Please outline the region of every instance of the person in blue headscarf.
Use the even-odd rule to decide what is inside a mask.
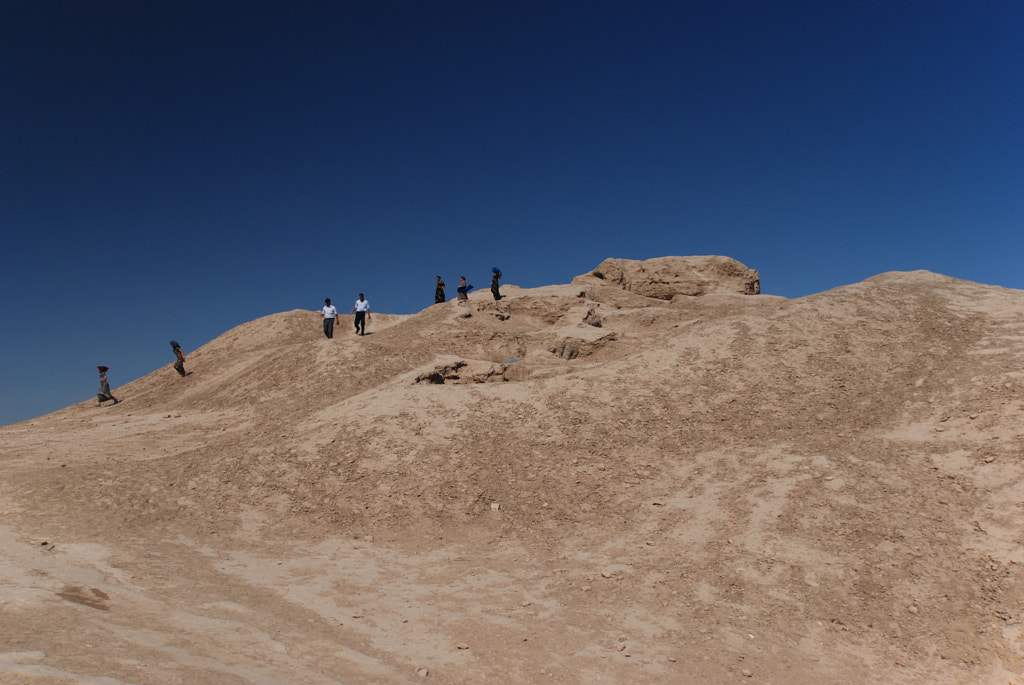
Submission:
[[[492,267],[492,273],[491,290],[494,300],[500,300],[501,296],[499,290],[499,281],[502,276],[501,271],[496,267]]]
[[[174,352],[176,359],[173,365],[175,369],[182,377],[187,376],[184,367],[185,357],[181,348],[177,341],[172,340],[170,343]]]
[[[457,300],[460,302],[468,301],[468,293],[473,289],[473,285],[467,285],[466,280],[464,276],[460,276],[460,282],[457,291]]]

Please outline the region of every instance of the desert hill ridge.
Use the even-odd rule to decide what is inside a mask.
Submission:
[[[4,612],[3,638],[19,640],[9,673],[43,664],[59,673],[161,683],[186,671],[206,682],[253,682],[254,672],[286,682],[403,682],[423,667],[441,682],[536,682],[542,670],[557,682],[733,682],[747,671],[758,682],[940,682],[1019,682],[1023,436],[1019,427],[1024,293],[923,272],[896,272],[795,300],[750,293],[760,276],[731,259],[703,257],[605,263],[569,284],[530,289],[503,286],[504,300],[473,292],[468,306],[447,302],[404,317],[374,314],[369,336],[323,339],[316,312],[288,311],[239,326],[189,355],[187,379],[166,367],[114,391],[127,401],[105,410],[86,403],[0,431],[5,541]],[[82,622],[89,635],[119,634],[122,644],[92,656],[63,649]],[[57,540],[44,581],[21,581],[22,569],[40,565],[39,541]],[[154,635],[188,635],[176,651],[135,633],[140,619]],[[300,655],[279,659],[265,653],[274,640]],[[707,276],[710,267],[725,269],[735,281]],[[144,652],[155,671],[132,666]],[[164,602],[180,616],[163,618]]]

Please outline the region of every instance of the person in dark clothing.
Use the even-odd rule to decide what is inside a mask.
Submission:
[[[97,366],[100,378],[100,385],[97,394],[97,407],[102,406],[102,402],[112,400],[115,405],[121,401],[117,399],[112,395],[106,374],[109,368],[105,366]]]
[[[184,367],[185,357],[181,348],[177,342],[172,340],[170,343],[174,352],[176,360],[173,365],[175,369],[182,377],[187,376]]]
[[[435,293],[435,304],[442,303],[446,301],[445,290],[445,284],[441,277],[442,276],[436,276],[437,281]]]
[[[496,267],[492,267],[492,273],[491,290],[494,300],[500,300],[501,296],[499,290],[499,281],[502,275],[500,270]]]
[[[473,285],[467,285],[466,281],[464,276],[460,276],[460,282],[457,291],[457,300],[460,302],[464,302],[468,301],[468,293],[473,289]]]

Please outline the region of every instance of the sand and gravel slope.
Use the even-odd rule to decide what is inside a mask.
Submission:
[[[694,297],[650,297],[592,278],[530,290],[505,285],[498,303],[486,291],[409,316],[375,314],[367,337],[350,336],[346,320],[327,341],[314,311],[288,311],[239,326],[189,355],[185,379],[168,366],[117,389],[121,404],[98,409],[91,400],[0,431],[0,681],[20,683],[776,683],[1024,683],[1024,553],[1024,293],[916,271],[886,274],[799,300],[724,292]]]

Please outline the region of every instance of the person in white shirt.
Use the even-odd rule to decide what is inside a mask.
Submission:
[[[364,294],[360,292],[359,297],[350,313],[354,313],[355,317],[354,321],[356,333],[360,335],[365,335],[365,322],[371,319],[369,302],[364,299]]]
[[[333,332],[334,324],[338,322],[339,316],[336,308],[331,305],[331,298],[325,298],[325,305],[322,309],[323,325],[323,329],[326,336],[329,340],[333,338]]]

